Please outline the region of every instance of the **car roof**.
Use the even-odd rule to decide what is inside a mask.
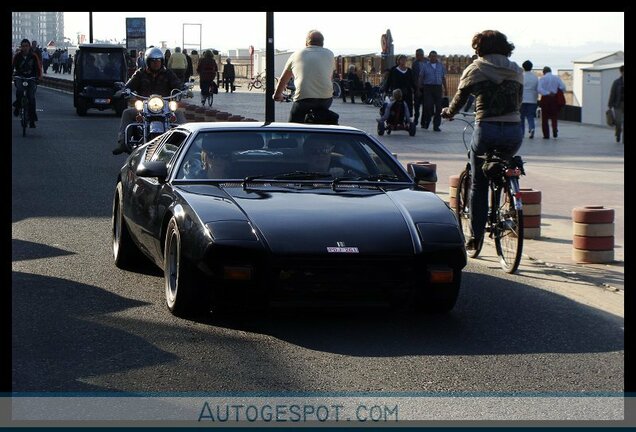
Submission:
[[[348,133],[361,133],[366,135],[366,132],[356,128],[348,126],[325,125],[277,122],[192,122],[179,125],[178,129],[186,129],[191,132],[205,131],[224,130],[266,131],[270,130],[307,131],[314,131]]]
[[[89,50],[93,49],[100,50],[108,50],[106,49],[115,50],[123,50],[127,49],[125,47],[121,45],[107,44],[80,44],[78,49],[85,50]]]

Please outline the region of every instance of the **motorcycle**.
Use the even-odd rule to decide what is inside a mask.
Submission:
[[[126,98],[134,97],[138,99],[134,102],[134,106],[137,111],[136,122],[128,125],[125,130],[124,141],[124,145],[127,153],[131,153],[137,147],[144,144],[162,134],[172,128],[178,126],[176,115],[176,111],[178,107],[178,103],[183,97],[192,98],[192,92],[193,82],[189,82],[184,85],[185,89],[173,89],[170,96],[164,97],[155,94],[148,96],[143,96],[138,94],[127,88],[123,88],[116,93],[116,95]]]

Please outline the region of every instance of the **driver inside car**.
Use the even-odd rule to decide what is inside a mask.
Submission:
[[[337,167],[331,167],[333,153],[335,146],[330,137],[312,136],[307,139],[303,146],[303,151],[307,165],[307,171],[310,172],[326,173],[331,174],[334,178],[344,175],[344,169]]]
[[[146,51],[146,67],[138,69],[128,81],[125,85],[125,87],[142,96],[149,96],[153,94],[157,94],[165,97],[170,96],[172,89],[182,89],[183,85],[177,76],[163,64],[164,58],[161,49],[155,47]],[[125,130],[128,125],[136,122],[137,109],[133,108],[128,108],[123,111],[118,136],[118,146],[111,152],[115,155],[121,154],[127,150],[124,142]],[[180,110],[175,111],[176,119],[176,123],[181,124],[186,122],[185,115]]]

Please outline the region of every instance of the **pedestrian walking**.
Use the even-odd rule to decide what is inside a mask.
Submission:
[[[608,108],[613,110],[614,114],[615,132],[616,143],[621,141],[621,134],[624,142],[624,134],[622,132],[624,117],[624,65],[621,65],[619,69],[621,76],[613,82],[608,103]]]
[[[561,106],[557,98],[557,93],[559,90],[563,92],[567,89],[560,77],[553,75],[550,67],[546,66],[543,69],[543,75],[539,80],[538,91],[541,95],[540,105],[541,107],[542,131],[544,139],[550,139],[550,129],[549,124],[551,122],[553,137],[558,138],[558,116]]]
[[[524,72],[524,86],[522,103],[520,112],[521,114],[521,125],[523,134],[525,134],[525,123],[527,120],[529,133],[529,139],[533,139],[535,132],[535,121],[538,97],[538,87],[539,79],[532,71],[533,64],[530,60],[526,60],[522,65]]]

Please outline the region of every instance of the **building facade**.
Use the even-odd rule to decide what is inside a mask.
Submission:
[[[21,39],[37,40],[39,46],[46,47],[49,42],[54,41],[58,46],[64,43],[64,12],[12,12],[12,45],[14,48],[19,47]]]

